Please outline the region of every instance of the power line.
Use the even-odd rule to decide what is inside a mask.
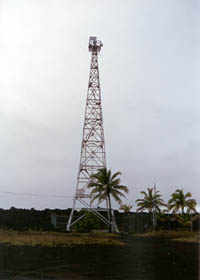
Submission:
[[[12,195],[27,196],[43,197],[52,197],[61,198],[72,197],[74,196],[60,195],[49,195],[37,194],[25,193],[21,193],[6,191],[1,191],[0,189],[0,193],[2,193]]]

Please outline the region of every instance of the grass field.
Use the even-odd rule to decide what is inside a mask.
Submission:
[[[60,246],[65,247],[69,247],[77,245],[105,245],[124,246],[125,244],[120,240],[118,235],[107,233],[100,232],[86,233],[71,233],[34,231],[23,231],[25,232],[10,230],[0,230],[0,244],[6,244],[22,246],[38,246],[55,247]],[[134,234],[133,237],[152,237],[165,239],[167,238],[173,241],[177,241],[186,243],[200,243],[200,233],[176,231],[160,231],[158,232],[150,232],[142,234]]]
[[[142,234],[137,234],[137,236],[144,237],[150,237],[161,238],[165,239],[168,238],[172,240],[173,241],[177,241],[187,243],[199,243],[200,245],[200,233],[198,232],[179,231],[159,231],[157,232],[150,232]]]
[[[89,233],[85,234],[73,233],[49,232],[27,231],[23,232],[19,231],[7,230],[0,230],[0,243],[23,246],[38,246],[55,247],[59,246],[66,247],[70,247],[76,245],[111,245],[122,246],[125,244],[118,240],[117,235],[106,233]]]

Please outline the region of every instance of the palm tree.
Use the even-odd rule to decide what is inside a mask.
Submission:
[[[195,213],[196,211],[196,209],[197,203],[195,199],[190,199],[189,201],[188,199],[187,206],[187,214],[191,214],[192,212]]]
[[[93,197],[92,202],[97,199],[98,199],[100,203],[102,201],[107,199],[108,201],[109,213],[109,217],[110,225],[109,230],[111,233],[111,215],[112,217],[111,208],[111,197],[120,204],[121,204],[121,197],[125,197],[124,193],[122,192],[128,193],[128,190],[129,191],[127,187],[120,184],[120,178],[117,177],[121,175],[121,172],[117,172],[112,175],[110,170],[106,170],[108,169],[104,167],[104,168],[99,169],[97,173],[92,175],[91,178],[91,182],[88,184],[88,188],[92,188],[91,194]]]
[[[121,204],[120,210],[122,210],[126,213],[127,213],[131,212],[129,211],[134,207],[128,204],[123,204],[122,206]]]
[[[192,232],[192,222],[191,218],[187,215],[176,215],[175,219],[176,219],[179,224],[180,225],[184,228],[189,230],[189,227]]]
[[[173,193],[171,195],[171,199],[168,201],[169,209],[172,210],[173,213],[177,213],[180,209],[182,214],[185,214],[184,209],[187,208],[188,212],[193,211],[195,211],[196,205],[197,204],[195,199],[190,199],[192,195],[190,194],[192,193],[188,192],[185,194],[184,195],[183,189],[178,189]]]
[[[137,208],[137,212],[145,210],[148,210],[149,213],[152,213],[154,208],[157,212],[161,213],[160,206],[166,206],[166,205],[161,197],[162,195],[159,194],[159,191],[157,191],[153,188],[147,188],[147,192],[143,191],[140,193],[144,195],[144,198],[142,199],[138,199],[136,200],[138,209]]]

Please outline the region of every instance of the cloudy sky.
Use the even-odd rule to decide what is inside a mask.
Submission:
[[[72,206],[72,196],[74,195],[77,175],[90,61],[90,55],[88,51],[88,40],[90,35],[98,37],[104,43],[99,60],[106,146],[108,167],[112,168],[113,172],[120,170],[122,174],[122,182],[129,187],[130,192],[125,202],[135,205],[135,200],[140,197],[140,191],[153,186],[154,181],[166,200],[177,187],[191,192],[200,206],[199,174],[200,158],[200,84],[199,80],[200,68],[200,39],[199,35],[200,21],[200,0],[112,0],[108,1],[86,0],[0,0],[0,161],[0,208],[16,207],[25,208],[66,208]],[[19,195],[23,193],[28,194],[37,194],[39,196]]]

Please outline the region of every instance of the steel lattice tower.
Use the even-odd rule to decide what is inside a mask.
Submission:
[[[75,195],[73,199],[73,206],[68,222],[67,227],[67,231],[70,231],[72,225],[73,225],[85,216],[84,215],[73,221],[73,215],[77,200],[83,205],[84,209],[85,208],[92,212],[102,220],[106,224],[109,226],[111,220],[112,227],[115,232],[117,229],[113,211],[112,212],[112,218],[105,218],[99,211],[100,209],[108,211],[107,207],[103,209],[99,207],[99,202],[95,207],[91,201],[92,198],[87,187],[90,180],[90,176],[95,173],[101,168],[106,167],[106,161],[105,146],[103,125],[103,121],[101,99],[101,94],[99,76],[98,55],[103,45],[96,37],[89,37],[89,52],[91,52],[91,61],[89,79],[87,97],[83,130],[83,136],[82,140],[81,149],[80,161],[77,179],[77,183]]]

